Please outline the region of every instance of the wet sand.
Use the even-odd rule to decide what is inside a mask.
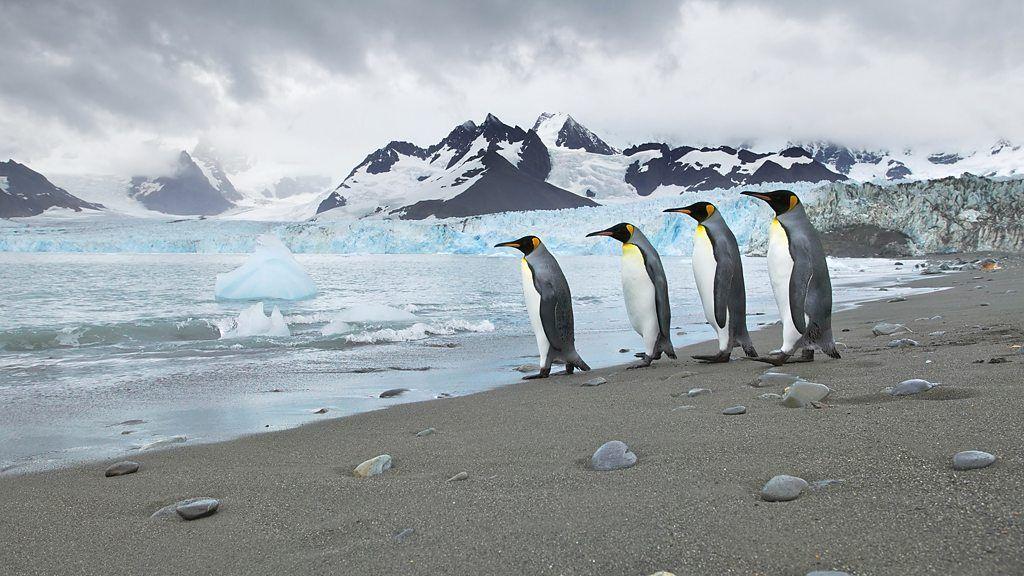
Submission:
[[[828,385],[833,391],[820,408],[791,409],[757,396],[783,388],[750,386],[768,366],[738,359],[726,365],[701,365],[688,356],[712,351],[708,342],[680,350],[679,361],[662,360],[647,370],[612,369],[522,383],[470,396],[413,404],[226,442],[136,455],[142,470],[128,476],[104,478],[107,462],[0,479],[0,574],[569,574],[646,575],[662,569],[681,574],[800,574],[833,568],[856,574],[1024,574],[1024,357],[1014,345],[1024,344],[1024,292],[1024,263],[1017,257],[1002,260],[1004,270],[925,277],[914,285],[952,288],[897,302],[882,300],[834,316],[834,327],[844,358],[787,366],[782,371]],[[810,481],[843,480],[789,502],[763,503],[758,490],[775,474],[792,474]],[[152,512],[178,500],[201,496],[219,498],[222,506],[215,515],[191,522],[150,519]],[[602,443],[615,439],[625,441],[640,459],[633,468],[608,472],[589,470],[589,458]],[[1000,459],[987,469],[954,472],[952,454],[969,449],[989,451]],[[916,396],[893,399],[880,391],[907,378],[926,378],[942,385]],[[380,476],[361,480],[351,474],[359,462],[390,453],[395,466]],[[878,320],[905,324],[912,333],[874,337],[870,330]],[[754,342],[763,353],[778,346],[779,327],[754,332]],[[898,337],[914,338],[921,346],[892,349],[885,344]],[[722,408],[744,404],[747,414],[725,417]],[[579,386],[597,375],[608,380],[596,388]],[[713,392],[690,398],[685,392],[699,386]],[[470,474],[466,481],[446,481],[461,470]],[[423,438],[414,434],[430,426],[438,431]]]

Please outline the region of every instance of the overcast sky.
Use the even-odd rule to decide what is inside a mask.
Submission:
[[[322,174],[339,179],[368,153],[393,139],[433,144],[457,124],[492,112],[507,122],[530,127],[541,111],[566,111],[617,147],[654,138],[681,145],[752,142],[763,148],[791,140],[826,138],[856,146],[952,148],[989,145],[1001,137],[1024,142],[1024,2],[950,0],[830,2],[795,0],[777,2],[733,1],[448,1],[208,1],[93,0],[77,2],[0,0],[0,158],[12,157],[44,171],[129,174],[154,169],[173,149],[190,148],[202,138],[218,149],[244,185],[283,175]]]

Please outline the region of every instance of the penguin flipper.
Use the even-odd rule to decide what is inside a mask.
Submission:
[[[806,310],[806,301],[813,274],[809,254],[798,244],[790,243],[790,250],[793,263],[789,286],[789,298],[791,318],[796,328],[801,335],[807,331]]]
[[[725,258],[717,263],[714,281],[714,313],[716,323],[720,329],[726,327],[730,297],[732,294],[732,286],[735,273],[735,264],[730,258]]]

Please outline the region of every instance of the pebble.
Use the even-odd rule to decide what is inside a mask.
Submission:
[[[160,520],[175,520],[179,519],[192,520],[213,514],[218,509],[220,502],[216,499],[208,497],[200,497],[182,500],[161,508],[152,514],[149,518]]]
[[[722,412],[723,415],[740,415],[745,414],[747,410],[745,406],[741,405],[735,405],[737,406],[732,406],[725,409]]]
[[[986,302],[983,302],[978,305],[984,307],[990,306],[990,304]]]
[[[390,469],[392,464],[392,456],[384,454],[365,461],[356,467],[353,472],[355,476],[364,478],[378,475]]]
[[[872,328],[872,332],[875,336],[884,335],[890,335],[906,328],[902,325],[883,322],[877,324]]]
[[[613,440],[605,443],[593,454],[591,461],[591,465],[594,470],[603,471],[608,471],[632,467],[637,461],[636,455],[631,451],[625,443],[617,440]]]
[[[145,423],[145,421],[141,419],[129,419],[110,426],[136,425]]]
[[[766,400],[781,400],[782,396],[776,393],[765,393],[758,396],[759,399]]]
[[[1002,357],[994,357],[989,359],[988,363],[991,364],[996,364],[1009,362],[1008,358]]]
[[[769,502],[791,501],[799,497],[803,490],[808,487],[808,483],[802,478],[786,475],[777,475],[768,481],[763,487],[761,491],[761,496],[762,500]]]
[[[607,383],[606,379],[602,377],[596,377],[588,380],[583,383],[582,386],[589,387],[598,386],[602,384]]]
[[[947,331],[933,331],[928,334],[928,336],[933,337],[939,337],[943,336],[946,332]]]
[[[428,436],[435,433],[436,432],[435,428],[431,427],[420,431],[415,434],[416,437],[423,437]]]
[[[890,341],[887,345],[887,347],[891,348],[914,347],[919,346],[919,342],[909,338],[903,338]]]
[[[619,351],[619,353],[628,353],[630,350],[627,348],[620,348]]]
[[[137,472],[140,467],[140,463],[133,461],[122,461],[111,465],[105,469],[104,473],[105,477],[112,477],[130,474]]]
[[[396,388],[387,390],[379,394],[379,398],[385,399],[399,396],[404,393],[409,391],[409,389],[403,388]]]
[[[464,471],[458,473],[452,477],[448,479],[448,482],[462,481],[467,480],[469,476],[468,472]]]
[[[893,303],[904,302],[907,300],[905,297],[898,297],[887,300],[889,303]]]
[[[328,408],[324,407],[320,407],[322,408],[315,409],[311,412],[314,414],[325,414],[329,412]]]
[[[402,530],[394,535],[394,539],[399,542],[403,541],[415,533],[413,528],[407,528]]]
[[[514,368],[517,372],[526,373],[534,372],[539,370],[539,366],[532,364],[524,364]]]
[[[129,435],[135,432],[134,430],[125,430],[120,433],[122,435]]]
[[[802,379],[798,376],[778,372],[774,372],[768,371],[758,376],[758,387],[778,385],[787,386]]]
[[[787,407],[796,408],[802,408],[824,399],[830,393],[830,389],[825,385],[817,383],[805,381],[797,381],[787,388],[782,396],[782,404]]]
[[[932,317],[929,319],[933,321],[941,320],[943,318],[941,315],[937,315]]]
[[[199,519],[214,514],[219,508],[220,501],[212,498],[201,498],[179,503],[176,507],[176,511],[179,516],[185,520],[189,521]]]
[[[676,576],[675,574],[667,571],[659,571],[654,573],[650,576]]]
[[[981,451],[970,450],[956,453],[953,457],[953,468],[956,470],[968,470],[984,468],[992,464],[996,461],[996,457],[989,453]]]
[[[901,382],[892,388],[889,393],[894,396],[911,395],[927,391],[939,384],[935,383],[932,383],[926,380],[920,379],[909,379]]]
[[[686,393],[690,397],[694,397],[699,396],[705,394],[711,393],[711,390],[704,388],[692,388]]]

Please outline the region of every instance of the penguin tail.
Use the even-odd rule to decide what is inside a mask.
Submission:
[[[836,347],[835,342],[830,327],[823,330],[816,324],[809,327],[808,334],[811,338],[812,342],[816,343],[823,353],[834,359],[840,359],[841,356]]]
[[[750,358],[754,358],[758,357],[757,352],[748,334],[745,333],[736,339],[742,348],[746,356]]]
[[[591,369],[583,360],[575,350],[574,350],[567,354],[565,359],[566,363],[571,365],[583,371],[588,371]]]
[[[841,356],[836,347],[834,342],[830,342],[825,345],[821,347],[823,353],[834,359],[840,359]]]
[[[659,339],[655,349],[655,356],[657,356],[658,352],[662,352],[672,359],[678,359],[674,348],[668,336],[661,336]]]

